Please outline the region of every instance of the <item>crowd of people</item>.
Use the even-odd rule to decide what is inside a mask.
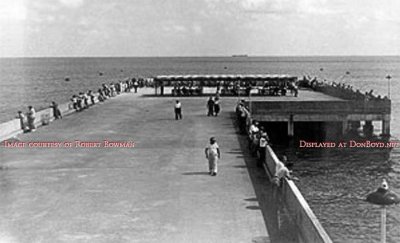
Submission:
[[[31,132],[36,130],[35,120],[36,118],[36,112],[33,106],[28,106],[28,111],[25,113],[21,111],[18,111],[18,114],[16,118],[20,120],[20,125],[21,129],[25,132]]]
[[[270,145],[270,139],[266,130],[263,126],[261,126],[257,120],[252,120],[250,125],[249,114],[245,105],[245,101],[241,100],[236,107],[236,115],[239,128],[241,133],[248,135],[248,143],[249,149],[251,154],[258,157],[257,164],[258,167],[262,167],[263,164],[266,160],[266,148],[269,143]],[[275,172],[272,176],[273,176],[272,183],[276,188],[280,187],[283,178],[299,180],[292,176],[290,170],[294,163],[288,161],[286,156],[282,155],[281,161],[277,161]]]
[[[103,83],[96,93],[91,90],[85,92],[81,92],[72,96],[70,100],[70,105],[69,109],[73,109],[76,111],[81,111],[90,107],[91,106],[96,104],[96,102],[103,102],[109,98],[114,97],[123,92],[131,92],[132,89],[136,94],[138,89],[143,87],[152,85],[148,79],[141,79],[133,78],[125,81],[113,82],[109,84]],[[29,132],[36,130],[35,120],[36,122],[36,112],[33,106],[29,106],[26,113],[19,111],[16,118],[20,120],[20,128],[25,132]],[[54,119],[62,119],[62,113],[58,105],[54,100],[49,107],[52,108],[52,111]],[[42,123],[48,123],[42,120]],[[51,120],[48,117],[47,120]]]
[[[236,107],[236,113],[239,129],[242,134],[248,134],[248,141],[249,149],[252,155],[258,156],[259,159],[257,165],[260,167],[265,159],[265,150],[270,140],[265,128],[259,124],[258,120],[252,120],[250,126],[248,126],[248,118],[249,114],[247,111],[244,100],[241,100]]]
[[[188,85],[175,85],[171,92],[173,96],[188,96],[201,95],[202,93],[202,91],[200,87],[198,86],[194,86],[190,84]]]
[[[85,92],[81,92],[77,95],[73,95],[71,99],[72,108],[77,111],[81,111],[88,108],[93,105],[97,102],[103,102],[108,99],[116,96],[123,92],[131,92],[132,89],[136,94],[138,89],[139,88],[144,87],[145,84],[143,79],[137,79],[133,78],[125,81],[113,82],[109,84],[103,83],[95,94],[91,89]]]
[[[322,92],[329,95],[340,98],[350,100],[376,101],[382,101],[388,100],[388,97],[386,96],[383,97],[379,95],[375,95],[372,89],[368,92],[363,93],[358,89],[354,90],[353,86],[338,82],[330,82],[330,83],[325,80],[320,82],[316,77],[313,78],[304,76],[303,79],[299,82],[302,87],[310,88],[316,91]]]
[[[202,95],[203,93],[202,87],[216,87],[216,93],[220,95],[226,96],[233,96],[244,95],[248,96],[252,90],[258,90],[258,95],[275,96],[286,96],[290,91],[290,94],[296,97],[298,96],[298,86],[293,82],[285,82],[272,84],[268,82],[263,82],[259,84],[255,81],[250,82],[230,81],[224,81],[216,82],[215,86],[213,86],[206,82],[190,82],[178,82],[174,83],[171,93],[174,96],[191,96]]]

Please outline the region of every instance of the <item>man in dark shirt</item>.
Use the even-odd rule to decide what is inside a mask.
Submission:
[[[214,101],[212,97],[210,97],[207,103],[207,105],[208,111],[207,116],[214,116]]]

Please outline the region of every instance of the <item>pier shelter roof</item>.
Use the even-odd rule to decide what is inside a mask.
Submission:
[[[269,83],[275,85],[283,83],[293,82],[297,81],[297,77],[288,75],[257,74],[201,74],[197,75],[164,75],[156,76],[154,80],[157,86],[163,86],[188,85],[193,85],[209,87],[214,87],[220,84],[231,84],[240,81],[240,85],[243,85],[262,86]]]

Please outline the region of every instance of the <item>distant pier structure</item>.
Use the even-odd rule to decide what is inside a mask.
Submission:
[[[250,114],[250,120],[256,119],[264,126],[271,136],[278,140],[287,139],[308,139],[314,141],[323,141],[339,139],[346,137],[375,138],[374,131],[380,130],[379,137],[387,140],[390,136],[391,102],[387,97],[374,96],[370,93],[362,93],[342,84],[329,84],[325,82],[311,81],[306,82],[298,80],[297,76],[263,74],[251,75],[229,74],[219,74],[217,75],[162,75],[154,78],[156,95],[185,96],[211,95],[236,96],[241,100],[245,99],[245,104]],[[381,127],[375,130],[374,126]]]
[[[391,109],[390,100],[367,100],[363,101],[355,100],[346,100],[329,96],[315,91],[302,90],[299,94],[298,99],[265,99],[263,100],[257,99],[246,102],[252,118],[270,124],[266,124],[267,128],[273,126],[274,130],[278,129],[285,130],[288,137],[293,137],[313,139],[337,139],[347,135],[352,135],[357,136],[362,131],[363,137],[368,138],[373,137],[373,122],[377,121],[381,122],[381,136],[386,138],[390,136],[390,117]],[[314,136],[320,134],[319,138]],[[279,134],[285,134],[283,131]]]

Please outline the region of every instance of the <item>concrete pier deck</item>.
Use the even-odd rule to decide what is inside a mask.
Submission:
[[[206,117],[206,97],[194,98],[181,98],[183,106],[183,120],[175,121],[173,114],[174,97],[161,98],[141,97],[137,94],[129,93],[117,97],[39,129],[34,133],[18,135],[19,141],[52,141],[59,142],[79,140],[84,141],[135,141],[135,148],[0,148],[0,242],[194,242],[270,242],[262,211],[246,161],[247,155],[243,154],[231,117],[236,98],[222,98],[222,114],[218,117]],[[222,151],[218,177],[209,176],[204,151],[210,136],[215,136]]]

